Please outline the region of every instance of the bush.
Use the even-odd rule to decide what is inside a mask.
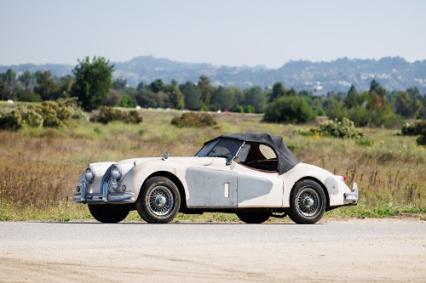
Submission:
[[[361,127],[367,126],[380,127],[393,128],[401,124],[401,118],[393,113],[392,111],[370,110],[364,107],[361,106],[354,108],[349,111],[349,118],[354,122],[356,126]]]
[[[133,110],[132,110],[127,113],[127,116],[125,120],[126,123],[130,123],[137,124],[142,122],[143,120],[142,116],[139,111]]]
[[[423,134],[418,137],[416,141],[418,145],[422,145],[426,146],[426,132],[423,133]]]
[[[0,115],[0,129],[5,130],[10,130],[14,131],[18,130],[22,127],[23,123],[22,120],[22,116],[20,112],[16,110],[14,110],[8,113]]]
[[[356,129],[354,122],[344,117],[341,121],[337,120],[330,121],[326,121],[321,124],[319,128],[319,130],[322,134],[326,136],[330,136],[340,138],[359,138],[363,136],[361,132]]]
[[[66,114],[61,112],[60,108],[61,108],[58,104],[58,103],[51,101],[46,101],[41,104],[41,108],[37,110],[39,110],[40,111],[43,118],[43,127],[57,127],[61,126],[62,122],[62,120],[66,120],[60,118],[64,118],[68,115]],[[66,111],[61,111],[64,112]]]
[[[85,116],[74,100],[70,100],[61,100],[57,102],[51,101],[46,101],[40,104],[32,104],[25,106],[20,105],[18,108],[2,116],[0,121],[1,125],[0,128],[2,129],[17,130],[23,126],[36,127],[59,127],[66,121],[72,118],[79,118]]]
[[[27,109],[21,111],[24,124],[28,125],[29,127],[38,128],[43,126],[43,124],[44,120],[42,115],[35,111]]]
[[[191,112],[187,113],[184,113],[180,116],[172,119],[171,124],[176,126],[180,128],[185,127],[202,127],[213,126],[217,124],[217,123],[214,118],[210,114],[206,113],[198,113]]]
[[[301,123],[309,121],[314,119],[316,115],[304,97],[294,96],[284,96],[279,98],[267,106],[264,116],[264,120],[271,122],[288,122]]]
[[[365,138],[362,133],[355,128],[354,122],[344,117],[341,121],[337,120],[331,120],[323,122],[318,128],[312,128],[307,131],[301,130],[296,130],[294,133],[307,136],[326,136],[339,138],[346,139],[355,139],[358,145],[369,146],[373,143],[369,139]]]
[[[139,112],[135,110],[129,111],[125,111],[108,107],[101,107],[98,113],[93,115],[90,120],[90,121],[95,122],[106,124],[113,121],[121,121],[127,123],[137,124],[142,122],[143,120],[142,116],[141,116],[140,112]]]
[[[401,134],[407,136],[414,136],[422,134],[424,132],[426,132],[426,120],[422,120],[415,123],[406,123],[401,129]]]

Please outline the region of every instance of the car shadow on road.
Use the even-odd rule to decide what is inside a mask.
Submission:
[[[71,225],[75,224],[86,225],[150,225],[163,226],[198,225],[222,225],[235,226],[239,225],[256,226],[263,225],[267,226],[276,225],[297,225],[291,222],[273,223],[252,224],[248,224],[240,222],[176,222],[165,224],[152,224],[144,222],[131,222],[109,223],[102,223],[94,221],[71,221],[67,222],[61,221],[32,221],[29,223],[52,224],[62,224],[67,225],[65,224]]]

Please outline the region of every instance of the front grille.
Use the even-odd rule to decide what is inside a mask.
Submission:
[[[100,189],[104,199],[105,200],[107,199],[108,191],[110,186],[111,178],[111,167],[109,167],[105,173],[102,179],[101,183],[101,187]]]

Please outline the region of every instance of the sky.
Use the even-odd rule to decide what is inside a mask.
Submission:
[[[261,65],[269,67],[278,67],[291,60],[327,61],[342,57],[357,58],[379,58],[387,56],[400,56],[410,61],[426,59],[426,1],[418,0],[310,0],[288,1],[280,0],[198,0],[162,1],[62,0],[0,0],[0,65],[28,63],[58,63],[75,64],[79,58],[87,56],[103,56],[114,62],[125,61],[137,56],[149,55],[187,62],[204,62],[220,65],[250,66]]]

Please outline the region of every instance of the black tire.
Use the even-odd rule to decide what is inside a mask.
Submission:
[[[181,200],[179,191],[175,183],[166,177],[160,176],[154,176],[145,181],[145,182],[141,189],[136,205],[137,210],[142,219],[149,223],[169,223],[174,219],[180,208]]]
[[[93,205],[89,204],[88,206],[91,214],[94,218],[100,222],[105,223],[117,223],[125,219],[129,213],[129,208],[124,205],[110,205],[106,204],[102,205]]]
[[[271,211],[265,210],[258,210],[256,211],[241,211],[236,213],[236,214],[240,220],[248,224],[258,224],[262,223],[266,221],[270,218],[271,214]]]
[[[324,191],[321,185],[317,182],[313,180],[308,179],[297,182],[292,191],[290,197],[290,207],[288,213],[290,219],[299,224],[313,224],[319,221],[322,217],[326,208],[326,196]]]

